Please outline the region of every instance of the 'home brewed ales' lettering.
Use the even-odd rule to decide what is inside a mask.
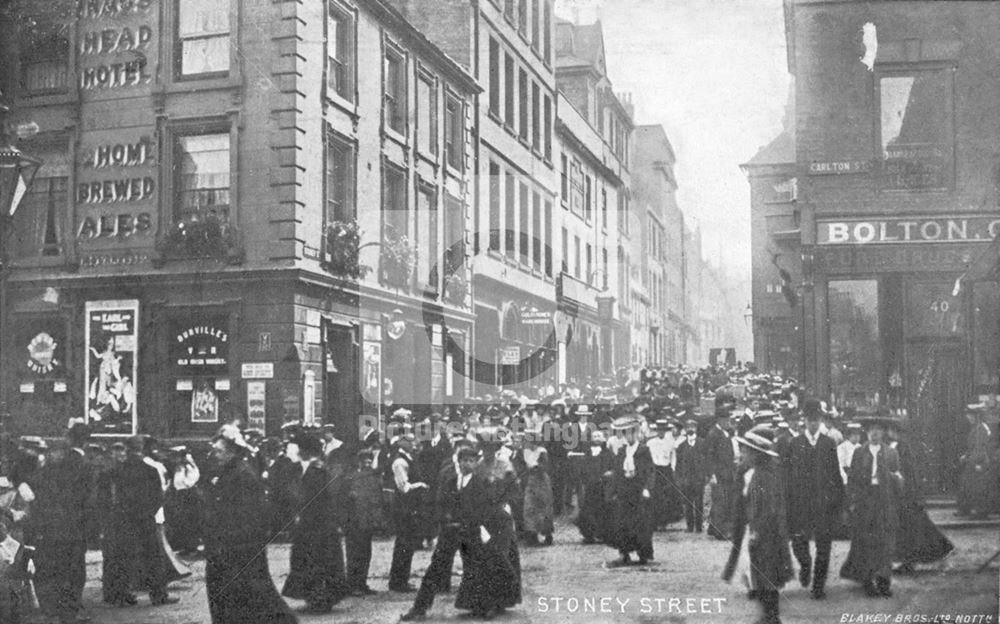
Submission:
[[[104,214],[97,216],[86,216],[81,221],[77,233],[77,239],[87,239],[121,237],[127,237],[135,234],[140,235],[149,232],[152,228],[152,216],[146,212],[135,215],[126,213],[122,214]]]
[[[153,177],[141,177],[78,183],[76,196],[77,202],[86,204],[140,201],[152,198],[155,188],[155,182]]]
[[[133,167],[151,164],[153,160],[153,152],[151,142],[147,139],[143,139],[137,142],[125,144],[101,145],[95,148],[91,160],[85,164],[94,168],[121,167]]]

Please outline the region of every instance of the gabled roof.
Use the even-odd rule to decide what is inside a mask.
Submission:
[[[666,134],[664,127],[658,123],[654,125],[640,125],[635,128],[637,141],[660,141],[669,156],[670,163],[676,163],[676,157],[674,150]]]
[[[595,69],[600,76],[605,76],[607,71],[606,66],[605,49],[602,23],[598,20],[592,24],[584,25],[575,24],[559,17],[556,21],[556,64],[558,68],[587,67]]]
[[[761,166],[791,164],[796,163],[796,146],[791,134],[785,129],[767,145],[761,148],[746,164],[748,166]]]

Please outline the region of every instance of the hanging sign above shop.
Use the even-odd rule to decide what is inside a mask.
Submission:
[[[1000,219],[995,215],[971,215],[963,217],[895,217],[877,220],[848,219],[836,220],[817,220],[817,245],[849,245],[953,242],[974,241],[989,242],[1000,232]]]

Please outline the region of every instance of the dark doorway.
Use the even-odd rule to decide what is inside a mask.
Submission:
[[[936,341],[912,341],[907,344],[908,379],[907,383],[908,429],[905,433],[913,450],[918,484],[924,495],[957,492],[958,460],[963,451],[963,435],[967,428],[963,412],[966,401],[965,377],[967,368],[961,345]]]
[[[359,344],[357,336],[358,328],[329,324],[326,326],[325,407],[324,422],[335,424],[338,437],[343,440],[355,439],[358,431],[358,417],[362,412],[362,401],[360,381]]]

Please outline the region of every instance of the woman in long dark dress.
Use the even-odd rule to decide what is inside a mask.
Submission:
[[[480,433],[481,460],[474,471],[476,487],[464,495],[469,517],[464,523],[468,530],[463,543],[465,550],[463,557],[463,578],[456,599],[455,608],[472,611],[476,615],[490,615],[519,604],[522,597],[520,560],[510,503],[520,497],[520,490],[513,467],[509,462],[497,458],[496,454],[501,445],[495,432],[488,430]],[[481,535],[472,532],[472,523],[478,523],[485,532]],[[484,544],[481,538],[488,535]]]
[[[894,571],[904,573],[913,573],[915,564],[928,564],[942,559],[954,549],[954,545],[937,528],[930,519],[921,501],[917,485],[912,453],[907,443],[900,438],[899,424],[890,423],[886,432],[890,442],[889,446],[897,451],[903,480],[899,503],[899,532],[895,550],[895,560],[902,564]]]
[[[625,441],[615,455],[613,485],[613,500],[615,520],[611,545],[616,548],[621,556],[620,565],[630,565],[630,553],[636,553],[640,566],[653,558],[653,544],[652,491],[655,485],[655,469],[650,451],[639,438],[640,421],[638,417],[624,416],[613,422],[613,428],[622,432]]]
[[[885,421],[874,419],[868,422],[868,443],[857,448],[852,459],[847,486],[849,501],[849,516],[851,527],[851,543],[849,553],[840,573],[841,577],[861,583],[869,596],[891,597],[891,573],[899,522],[898,495],[902,480],[898,453],[884,441]]]
[[[267,557],[268,530],[264,487],[256,473],[241,457],[246,444],[238,430],[231,428],[216,438],[213,444],[213,455],[218,464],[217,474],[211,479],[206,492],[206,522],[205,526],[206,586],[212,624],[295,624],[297,619],[279,594],[270,575]]]
[[[307,601],[304,613],[327,613],[348,594],[344,566],[344,559],[340,536],[337,528],[334,495],[337,490],[330,482],[330,475],[321,458],[322,446],[319,440],[310,436],[301,436],[298,442],[300,453],[306,467],[301,480],[298,522],[293,530],[290,563],[290,572],[282,591],[283,596]]]
[[[740,460],[743,471],[735,510],[733,544],[722,579],[730,581],[734,575],[740,556],[744,553],[750,569],[745,575],[750,596],[761,602],[763,610],[762,624],[779,624],[779,590],[793,577],[787,520],[784,486],[777,462],[779,455],[774,449],[773,430],[763,425],[751,429],[737,439],[741,446]]]

